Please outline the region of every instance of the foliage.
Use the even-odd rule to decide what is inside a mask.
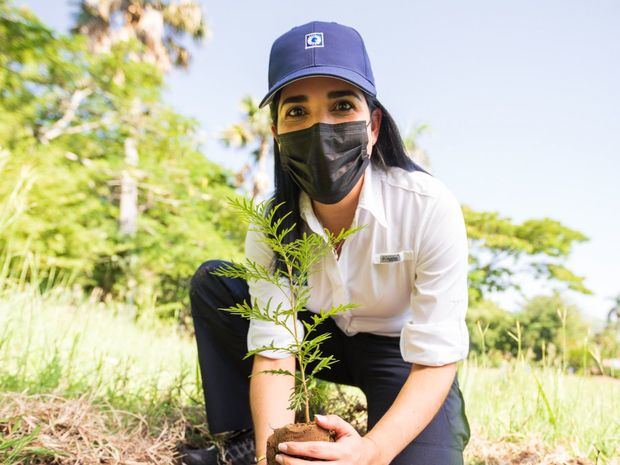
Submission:
[[[467,324],[470,336],[470,348],[472,355],[496,366],[508,358],[523,358],[546,365],[554,365],[560,368],[583,373],[606,373],[602,363],[604,359],[618,357],[620,342],[614,330],[608,328],[593,334],[588,324],[581,315],[578,308],[562,297],[557,291],[549,295],[537,295],[528,300],[518,312],[510,313],[491,301],[482,301],[469,309],[467,316]]]
[[[510,218],[500,216],[498,212],[479,212],[463,205],[463,211],[470,243],[470,261],[471,269],[469,274],[470,302],[474,304],[483,299],[487,292],[499,292],[511,289],[521,290],[517,279],[519,275],[526,274],[563,285],[569,289],[584,293],[590,293],[583,283],[584,277],[576,275],[565,266],[565,261],[575,244],[586,241],[587,237],[580,232],[569,228],[557,221],[548,218],[527,220],[519,224],[514,223]]]
[[[483,300],[476,305],[468,309],[466,320],[470,337],[470,349],[473,353],[490,356],[495,359],[501,358],[502,354],[510,354],[514,353],[515,347],[515,342],[509,335],[509,331],[513,329],[515,322],[515,316],[503,309],[491,301]]]
[[[49,29],[28,11],[0,2],[0,146],[4,182],[0,184],[0,205],[8,204],[16,190],[23,191],[19,212],[0,231],[0,253],[10,258],[10,267],[17,270],[27,255],[35,258],[36,268],[53,276],[70,276],[87,290],[98,288],[117,299],[123,299],[133,287],[140,289],[135,302],[137,308],[149,308],[160,317],[179,317],[187,307],[187,280],[202,261],[219,256],[241,257],[243,233],[225,207],[225,198],[235,194],[230,172],[205,159],[198,142],[196,121],[179,115],[162,103],[161,90],[163,84],[161,74],[153,65],[132,60],[132,54],[143,46],[136,40],[115,44],[108,53],[89,53],[84,37],[61,35]],[[121,237],[117,231],[121,172],[124,167],[124,142],[129,130],[129,106],[136,97],[147,103],[150,111],[142,116],[138,144],[142,164],[134,173],[139,179],[139,230],[135,238]],[[128,267],[137,268],[136,280],[129,279]],[[130,262],[131,255],[137,257],[137,262]]]
[[[130,37],[139,40],[145,45],[136,55],[136,60],[155,63],[158,68],[166,73],[173,65],[187,70],[192,56],[182,39],[189,35],[197,44],[211,31],[207,30],[200,4],[197,0],[165,1],[140,0],[122,1],[106,1],[78,0],[75,5],[77,11],[74,15],[75,25],[71,32],[80,33],[90,37],[93,50],[106,51],[111,44]]]
[[[613,359],[620,360],[620,336],[616,327],[606,326],[603,330],[592,336],[592,344],[598,351],[598,355],[601,360]]]
[[[537,360],[542,359],[545,350],[549,351],[549,345],[553,344],[559,351],[570,351],[574,349],[580,349],[588,332],[588,325],[584,322],[575,306],[568,303],[557,292],[550,295],[536,296],[528,301],[517,316],[523,327],[523,345],[532,349]]]
[[[286,329],[294,342],[285,347],[279,347],[273,343],[248,351],[245,358],[270,350],[281,350],[295,356],[299,364],[300,376],[285,369],[267,370],[259,372],[293,376],[296,382],[290,397],[290,410],[297,411],[305,406],[305,420],[310,422],[309,403],[322,391],[317,388],[315,375],[324,368],[328,368],[337,361],[332,355],[323,356],[320,350],[320,344],[331,336],[327,332],[311,338],[310,336],[322,322],[337,314],[354,308],[356,304],[342,304],[312,315],[312,324],[302,320],[305,329],[303,337],[297,330],[298,313],[304,311],[310,296],[311,289],[308,285],[308,277],[317,271],[317,266],[323,256],[331,252],[339,242],[362,229],[364,226],[341,230],[338,235],[334,235],[325,227],[325,236],[304,233],[301,238],[289,243],[284,242],[285,237],[295,224],[279,232],[279,226],[290,212],[275,220],[277,210],[283,207],[283,203],[270,207],[273,200],[264,201],[256,204],[251,200],[245,199],[239,200],[231,199],[230,204],[251,229],[257,231],[265,245],[283,258],[288,272],[266,266],[246,257],[244,262],[225,266],[212,273],[216,275],[243,279],[247,282],[257,280],[266,281],[277,288],[285,298],[284,305],[280,302],[275,309],[271,305],[271,299],[262,306],[257,299],[250,303],[245,301],[225,310],[241,315],[245,318],[271,322]]]

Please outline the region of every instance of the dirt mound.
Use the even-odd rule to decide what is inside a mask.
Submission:
[[[327,430],[318,425],[315,421],[289,424],[283,427],[275,429],[273,433],[269,437],[267,443],[267,452],[266,456],[268,465],[277,465],[275,457],[278,452],[278,445],[283,442],[294,441],[323,441],[334,442],[336,436],[333,430]],[[297,457],[303,459],[310,460],[305,457]]]

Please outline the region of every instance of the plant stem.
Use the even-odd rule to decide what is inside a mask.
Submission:
[[[300,366],[301,378],[301,382],[304,393],[305,409],[305,414],[306,422],[310,422],[309,405],[309,399],[306,380],[305,377],[305,365],[303,362],[303,358],[301,355],[301,349],[297,332],[297,306],[295,286],[293,284],[293,276],[292,269],[287,260],[286,262],[287,270],[289,277],[289,281],[291,284],[290,302],[293,313],[293,324],[295,341],[297,345],[297,352],[296,356]]]

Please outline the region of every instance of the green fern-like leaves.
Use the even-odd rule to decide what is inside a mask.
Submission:
[[[258,239],[282,258],[286,267],[286,272],[270,269],[246,257],[243,263],[225,264],[211,273],[217,276],[269,282],[282,292],[286,303],[273,306],[271,297],[262,308],[256,299],[250,304],[245,301],[228,308],[220,308],[245,318],[272,322],[285,328],[295,341],[285,347],[277,347],[272,339],[270,344],[248,351],[244,359],[263,352],[273,350],[284,351],[296,357],[300,368],[300,375],[283,369],[266,370],[259,372],[277,375],[292,376],[295,380],[295,386],[289,398],[289,408],[296,411],[305,408],[307,418],[310,402],[320,404],[324,400],[315,378],[321,370],[330,368],[337,361],[332,355],[324,356],[320,349],[320,344],[332,336],[327,332],[313,337],[317,327],[330,317],[355,308],[356,304],[343,304],[311,316],[311,322],[302,321],[306,333],[302,336],[290,328],[289,319],[296,321],[298,312],[309,311],[305,308],[310,297],[311,288],[307,285],[309,276],[317,271],[317,266],[325,255],[333,252],[335,245],[359,231],[363,226],[341,230],[336,236],[325,228],[324,235],[303,233],[302,237],[291,242],[285,243],[286,235],[296,227],[295,223],[280,230],[290,211],[276,219],[276,214],[285,204],[272,205],[272,199],[258,203],[246,198],[229,198],[228,202],[244,223],[248,224],[250,229],[259,233]],[[308,374],[308,365],[314,366]]]

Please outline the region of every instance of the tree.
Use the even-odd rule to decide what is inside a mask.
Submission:
[[[244,232],[225,206],[225,199],[233,195],[232,173],[207,160],[201,150],[197,135],[198,121],[178,115],[161,101],[162,75],[154,65],[131,59],[144,45],[135,40],[115,43],[108,53],[93,54],[82,35],[65,36],[49,29],[26,9],[9,7],[0,2],[0,161],[3,181],[0,185],[0,208],[8,214],[0,220],[0,255],[11,257],[5,261],[18,273],[21,261],[29,261],[42,284],[68,276],[87,291],[95,291],[106,297],[125,298],[128,286],[128,256],[136,254],[140,262],[140,287],[134,298],[163,318],[185,318],[187,309],[187,281],[201,261],[218,256],[241,257]],[[143,116],[140,167],[140,188],[138,192],[139,234],[132,238],[120,233],[118,227],[121,191],[119,174],[125,167],[126,114],[135,96],[149,105],[149,112]],[[71,118],[65,117],[74,95],[81,91],[83,96]]]
[[[551,346],[562,355],[565,367],[567,361],[573,365],[578,365],[580,356],[571,357],[571,353],[583,351],[584,341],[589,331],[589,326],[582,318],[577,307],[567,302],[558,292],[554,292],[550,295],[539,295],[528,300],[516,317],[523,327],[522,342],[524,347],[532,350],[537,360],[542,359],[544,351],[548,352]]]
[[[529,274],[538,279],[543,279],[563,285],[574,291],[588,294],[592,292],[583,285],[584,277],[576,275],[565,266],[565,262],[576,243],[584,242],[588,239],[583,233],[565,226],[559,222],[548,218],[527,220],[517,225],[510,218],[501,216],[498,212],[477,212],[466,206],[462,206],[470,245],[470,263],[471,267],[469,275],[470,301],[474,304],[484,298],[487,292],[501,292],[509,289],[522,290],[516,278],[523,274]]]
[[[75,17],[76,23],[72,31],[87,35],[90,40],[90,49],[95,53],[108,53],[115,43],[135,39],[141,42],[144,46],[130,56],[137,61],[154,64],[161,72],[168,72],[173,64],[179,67],[188,68],[191,54],[177,38],[186,34],[197,40],[204,38],[206,30],[203,14],[198,3],[192,0],[168,3],[150,0],[81,0],[78,5],[78,11]],[[138,180],[139,152],[138,147],[143,125],[143,115],[148,112],[148,105],[138,98],[133,98],[127,114],[127,133],[124,141],[125,167],[122,171],[119,226],[122,234],[134,236],[137,230],[138,204]],[[112,20],[113,16],[118,13],[123,20],[117,27]],[[124,77],[121,72],[114,78],[122,81]],[[79,95],[75,100],[79,103]]]
[[[509,336],[509,332],[513,329],[516,321],[515,316],[492,302],[487,300],[481,300],[469,308],[466,316],[466,320],[470,337],[470,350],[478,354],[502,354],[511,353],[516,355],[516,342]]]

